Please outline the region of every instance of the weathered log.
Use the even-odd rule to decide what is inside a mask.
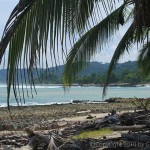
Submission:
[[[134,125],[132,126],[118,126],[108,127],[108,129],[112,129],[114,131],[125,131],[129,130],[130,131],[135,131],[133,132],[138,131],[139,131],[146,128],[146,125]]]

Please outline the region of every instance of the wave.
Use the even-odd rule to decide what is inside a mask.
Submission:
[[[56,89],[56,88],[62,88],[62,86],[50,86],[50,85],[35,85],[35,87],[36,89]],[[27,89],[30,89],[32,87],[29,85],[26,86],[26,85],[23,85],[23,88],[27,88]],[[19,85],[20,87],[22,87],[22,85]],[[33,87],[33,86],[32,86]]]
[[[110,88],[115,89],[118,88],[116,89],[120,88],[124,88],[120,86],[108,86],[108,88],[112,89]]]
[[[42,88],[42,89],[46,89],[47,87],[48,89],[54,89],[54,88],[62,88],[62,86],[53,85],[52,87],[51,85],[35,85],[35,87],[36,89],[41,89]],[[24,87],[23,88],[27,88],[27,89],[30,89],[31,87],[30,85],[28,85],[26,86],[26,85],[23,85],[23,86],[22,85],[19,85],[20,88]],[[7,86],[6,84],[0,84],[0,88],[6,88]],[[33,86],[32,87],[33,87]]]
[[[8,86],[5,84],[0,84],[0,88],[6,88]]]
[[[35,86],[35,88],[44,88],[53,89],[58,88],[62,88],[62,86]],[[30,89],[30,86],[29,87]]]
[[[135,87],[142,88],[150,88],[150,84],[147,84],[143,85],[138,85]]]
[[[32,102],[28,102],[24,104],[20,104],[18,105],[22,107],[23,106],[39,106],[50,105],[54,105],[57,104],[55,105],[59,104],[57,105],[62,104],[70,104],[70,102],[58,102],[44,103],[40,103]],[[7,107],[7,104],[5,103],[0,103],[0,108],[3,107]],[[17,103],[11,103],[10,106],[18,106]]]

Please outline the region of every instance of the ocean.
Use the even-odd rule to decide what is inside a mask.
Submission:
[[[65,103],[69,103],[73,100],[87,100],[98,101],[102,101],[102,92],[103,88],[102,87],[98,87],[90,86],[88,87],[74,86],[69,89],[69,91],[64,92],[64,90],[62,86],[50,86],[47,85],[43,86],[36,86],[37,94],[33,92],[33,99],[30,93],[30,89],[31,88],[27,87],[29,93],[29,97],[28,98],[26,94],[26,99],[25,104],[23,103],[22,105],[46,105],[53,104],[58,103],[56,104]],[[150,96],[150,86],[148,85],[140,87],[108,87],[107,94],[104,100],[110,98],[115,97],[132,98],[136,97],[141,98],[149,98]],[[6,107],[7,105],[7,89],[6,85],[0,85],[0,107]],[[13,91],[11,91],[10,98],[10,105],[16,106],[17,105],[13,94]]]

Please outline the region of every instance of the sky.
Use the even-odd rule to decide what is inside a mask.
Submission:
[[[128,27],[125,27],[121,29],[120,30],[119,34],[116,35],[114,39],[110,42],[109,46],[108,46],[102,51],[98,54],[93,57],[92,61],[96,61],[103,62],[103,63],[110,62],[112,56],[117,45],[117,44],[121,38],[122,36],[125,32],[127,28]],[[0,37],[2,36],[3,30],[6,22],[11,12],[15,6],[18,2],[20,0],[0,0]],[[124,62],[131,60],[132,61],[136,60],[138,54],[135,46],[130,52],[129,54],[127,53],[121,58],[119,62],[121,63]],[[62,63],[61,59],[60,61],[60,65]],[[3,66],[0,66],[0,70],[2,67]]]

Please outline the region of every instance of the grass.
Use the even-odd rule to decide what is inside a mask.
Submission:
[[[78,135],[71,137],[74,139],[80,139],[95,138],[99,138],[109,134],[112,134],[113,130],[105,128],[103,128],[103,129],[91,131],[88,131],[82,132]]]

